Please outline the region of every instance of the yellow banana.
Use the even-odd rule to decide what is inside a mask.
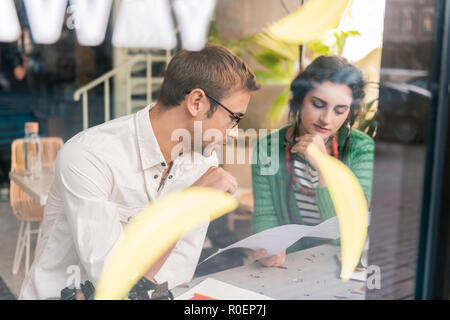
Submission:
[[[324,36],[329,31],[338,27],[347,8],[351,8],[352,2],[349,0],[336,0],[332,1],[326,0],[311,0],[285,17],[269,26],[267,31],[274,39],[290,43],[299,44],[317,40]]]
[[[320,151],[316,145],[310,144],[307,149],[307,153],[316,160],[320,171],[324,178],[326,183],[337,214],[340,228],[341,240],[341,253],[342,259],[341,266],[341,277],[344,281],[348,280],[358,264],[363,248],[367,233],[368,217],[368,210],[365,196],[357,179],[350,169],[345,166],[342,162]]]
[[[125,229],[123,235],[115,245],[105,264],[100,278],[97,284],[95,299],[100,300],[106,300],[121,299],[127,296],[128,292],[145,273],[165,252],[175,244],[184,233],[209,220],[214,220],[222,215],[235,209],[238,205],[237,200],[232,196],[223,192],[209,188],[199,187],[193,187],[168,195],[153,202],[138,215]]]

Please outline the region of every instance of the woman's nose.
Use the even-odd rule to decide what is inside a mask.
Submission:
[[[327,107],[320,115],[319,119],[320,121],[323,125],[327,125],[330,124],[331,120],[332,112]]]

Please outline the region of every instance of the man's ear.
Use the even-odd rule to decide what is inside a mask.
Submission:
[[[210,107],[209,102],[203,90],[198,88],[191,90],[186,96],[185,101],[187,110],[191,115],[194,118],[206,113],[209,109]]]

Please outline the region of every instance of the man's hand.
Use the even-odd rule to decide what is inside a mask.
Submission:
[[[265,258],[264,257],[267,251],[264,249],[258,249],[253,255],[253,256],[255,260],[259,260],[260,263],[267,267],[278,267],[283,265],[285,261],[286,257],[286,250],[285,250],[278,254]]]
[[[86,300],[83,293],[81,289],[76,289],[76,296],[75,300]]]
[[[209,187],[233,194],[237,190],[238,184],[236,178],[222,168],[212,166],[192,185],[195,186]]]
[[[152,282],[157,283],[154,277],[159,271],[167,259],[175,245],[174,245],[169,249],[152,265],[147,271],[144,275],[145,278]]]

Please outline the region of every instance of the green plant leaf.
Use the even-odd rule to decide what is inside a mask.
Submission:
[[[346,32],[348,35],[355,36],[361,36],[361,33],[359,31],[355,30],[350,30]]]
[[[276,99],[272,105],[266,116],[266,118],[270,120],[272,125],[276,125],[282,118],[288,106],[290,95],[290,88],[286,87]]]
[[[249,55],[253,57],[259,64],[263,66],[279,77],[284,77],[287,70],[285,69],[283,64],[284,58],[272,51],[264,49],[257,53],[249,52]]]
[[[211,21],[209,29],[208,38],[208,42],[217,44],[221,44],[221,43],[219,39],[219,32],[216,24],[215,21]]]
[[[375,119],[377,105],[376,104],[379,98],[375,98],[367,103],[364,110],[359,116],[357,120],[357,123],[356,128],[361,131],[364,132],[373,138],[376,134],[378,124],[376,118]]]
[[[331,47],[323,43],[325,42],[321,41],[315,41],[307,44],[307,50],[314,53],[313,54],[312,59],[314,59],[319,56],[324,55],[330,55],[331,53]]]
[[[335,42],[333,46],[333,53],[340,56],[342,54],[346,41],[348,37],[361,35],[358,31],[354,30],[350,30],[348,31],[342,31],[334,33],[333,35],[335,39]]]
[[[288,77],[290,74],[291,81],[295,76],[295,62],[291,60],[285,60],[284,62],[287,72]]]
[[[262,84],[271,85],[287,85],[291,82],[292,78],[290,77],[285,76],[281,75],[277,75],[272,73],[261,70],[254,70],[254,73],[258,82]]]
[[[292,60],[298,60],[299,56],[299,49],[298,45],[291,44],[278,40],[276,40],[268,33],[264,31],[257,34],[250,38],[252,42],[253,40],[257,44],[262,48],[270,49],[280,55],[287,59]]]
[[[357,128],[359,130],[366,133],[367,134],[372,137],[374,137],[376,133],[377,126],[377,122],[374,117],[373,119],[367,120],[361,120]]]

